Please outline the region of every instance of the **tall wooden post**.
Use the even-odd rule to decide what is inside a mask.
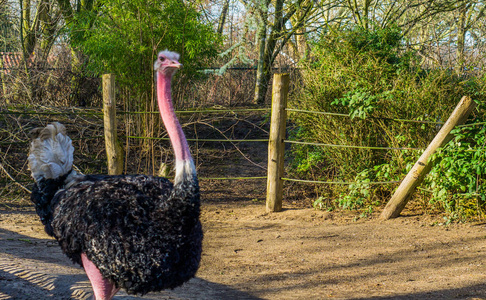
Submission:
[[[270,134],[268,148],[268,157],[266,211],[269,212],[278,212],[282,210],[283,184],[282,178],[284,171],[284,152],[285,146],[284,142],[286,131],[286,111],[289,83],[289,74],[274,74],[273,80],[272,99],[271,121]]]
[[[110,175],[118,175],[123,173],[123,151],[118,139],[117,135],[116,112],[115,85],[115,76],[112,74],[105,74],[102,76],[103,96],[104,126],[105,146],[107,155],[108,173]]]
[[[436,149],[443,146],[453,138],[450,132],[456,125],[459,125],[465,122],[468,116],[476,106],[475,102],[469,97],[464,96],[456,107],[449,118],[412,168],[395,192],[383,211],[380,216],[381,219],[385,220],[398,217],[403,209],[404,209],[415,189],[423,180],[425,176],[432,168],[432,164],[429,160]]]

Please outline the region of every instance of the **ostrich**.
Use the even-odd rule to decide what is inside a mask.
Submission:
[[[35,182],[31,198],[47,233],[56,238],[63,251],[71,260],[84,268],[92,285],[95,300],[110,299],[122,288],[130,294],[140,294],[174,288],[194,277],[200,263],[203,233],[199,219],[200,209],[199,189],[196,171],[185,136],[174,112],[171,99],[171,78],[180,66],[178,53],[161,51],[153,67],[157,72],[157,94],[160,113],[170,138],[175,156],[175,178],[173,184],[165,178],[142,175],[81,175],[72,169],[74,149],[63,125],[56,122],[34,130],[28,161],[29,167]]]

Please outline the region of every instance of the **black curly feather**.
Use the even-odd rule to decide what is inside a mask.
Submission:
[[[164,178],[141,175],[103,176],[87,175],[79,179],[67,189],[62,189],[55,193],[55,184],[39,182],[32,196],[33,203],[42,203],[38,210],[47,232],[56,238],[65,254],[80,265],[82,252],[96,265],[104,277],[111,280],[117,287],[124,288],[129,294],[144,294],[148,292],[177,287],[195,276],[201,258],[202,230],[199,218],[200,211],[199,192],[197,177],[175,186]],[[51,201],[47,201],[52,194]]]
[[[64,182],[70,173],[69,171],[68,173],[58,178],[52,179],[43,179],[36,183],[34,185],[32,190],[31,199],[35,205],[36,212],[39,216],[41,221],[45,226],[45,230],[48,235],[54,236],[51,224],[52,218],[52,213],[51,208],[53,204],[52,200],[56,192],[57,192],[64,186]]]

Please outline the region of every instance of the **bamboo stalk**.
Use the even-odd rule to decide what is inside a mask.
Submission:
[[[451,130],[457,125],[464,123],[469,115],[476,106],[475,102],[470,97],[464,96],[458,104],[447,121],[432,141],[397,189],[380,216],[381,219],[385,220],[398,217],[406,205],[416,188],[423,180],[425,176],[431,169],[433,164],[430,160],[431,156],[435,152],[437,148],[442,147],[452,139]]]
[[[285,146],[284,142],[286,130],[286,120],[287,116],[286,111],[289,83],[289,74],[275,74],[273,78],[272,103],[271,121],[270,134],[268,148],[268,165],[266,207],[266,212],[278,212],[282,210],[283,187],[284,159],[284,154]]]

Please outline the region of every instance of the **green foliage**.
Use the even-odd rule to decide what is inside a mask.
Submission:
[[[290,106],[298,109],[346,114],[350,117],[295,113],[290,116],[295,125],[290,138],[326,144],[360,146],[364,148],[322,147],[302,145],[293,145],[290,157],[289,172],[300,178],[315,180],[357,182],[349,186],[331,185],[320,188],[319,193],[324,199],[333,199],[334,206],[349,209],[363,209],[388,200],[397,184],[372,184],[377,182],[402,180],[420,155],[420,150],[375,150],[368,147],[412,148],[425,149],[440,128],[436,124],[395,121],[396,119],[417,120],[434,122],[446,120],[463,95],[469,95],[479,102],[485,101],[485,80],[473,77],[468,79],[456,76],[448,70],[422,70],[417,64],[414,53],[400,51],[401,40],[398,28],[390,28],[369,31],[358,28],[333,36],[325,36],[313,49],[312,61],[303,63],[303,84],[299,92],[290,102]],[[449,200],[451,194],[464,188],[469,191],[473,184],[472,177],[463,175],[456,179],[462,184],[457,186],[443,185]],[[484,120],[484,110],[478,110],[475,115],[476,121]],[[465,173],[478,175],[470,167],[462,164]]]
[[[166,49],[178,52],[182,55],[181,60],[184,65],[183,73],[188,74],[195,74],[197,68],[205,64],[207,59],[216,55],[219,39],[208,24],[203,23],[198,12],[187,2],[172,0],[131,1],[101,0],[94,9],[77,15],[70,30],[72,42],[83,51],[85,55],[89,58],[88,67],[94,74],[111,73],[117,74],[117,81],[121,84],[141,93],[149,91],[153,76],[153,62],[158,51]]]
[[[442,206],[452,219],[466,219],[472,217],[484,217],[486,205],[486,190],[485,186],[486,162],[486,127],[483,125],[458,128],[453,130],[454,139],[448,143],[448,145],[436,153],[433,158],[437,162],[425,180],[425,184],[428,189],[432,191],[430,204]]]
[[[291,164],[291,169],[292,169],[299,173],[306,173],[310,172],[325,160],[324,148],[322,147],[296,144],[292,147],[292,151],[290,155]],[[308,138],[306,134],[307,132],[302,127],[298,127],[293,130],[290,130],[289,135],[291,139],[296,140],[307,140]],[[322,164],[320,167],[324,167]]]
[[[349,108],[349,114],[352,119],[358,117],[361,119],[365,119],[372,114],[374,110],[378,103],[378,99],[384,99],[391,95],[390,91],[386,91],[378,95],[374,95],[367,91],[357,89],[346,92],[342,98],[336,99],[330,104],[334,105],[338,105],[344,106]]]
[[[398,51],[402,38],[400,28],[396,26],[392,26],[384,29],[374,30],[369,30],[361,27],[357,27],[351,30],[344,32],[340,35],[335,36],[331,36],[327,43],[343,43],[343,47],[337,47],[336,52],[338,55],[346,57],[351,54],[355,56],[361,53],[365,54],[369,54],[380,60],[384,60],[390,66],[408,63],[408,59],[403,59],[398,55]]]
[[[349,184],[349,193],[343,193],[338,199],[338,206],[344,209],[357,209],[362,207],[367,201],[370,197],[370,193],[369,186],[371,180],[368,175],[368,169],[357,174],[355,178],[355,183]]]

